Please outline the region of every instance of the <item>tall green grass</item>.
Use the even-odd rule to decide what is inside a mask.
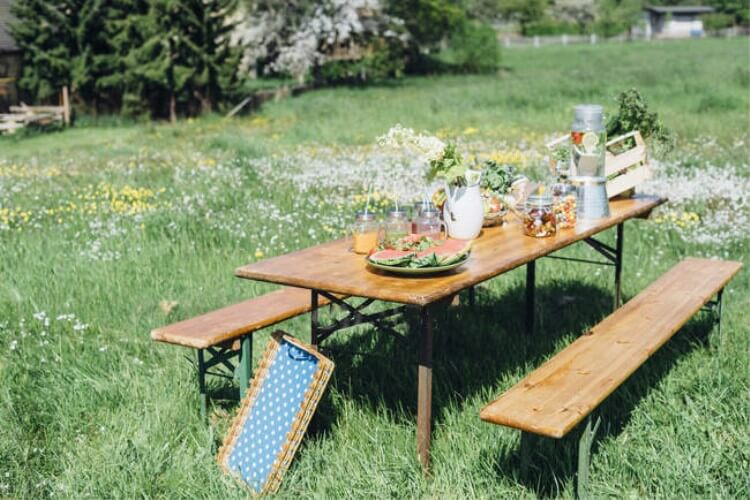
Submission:
[[[302,248],[314,240],[292,223],[242,211],[248,202],[275,205],[284,214],[316,211],[320,199],[302,199],[291,185],[268,183],[246,167],[245,159],[283,153],[301,146],[367,144],[395,123],[460,136],[470,126],[481,140],[493,143],[541,142],[544,136],[566,130],[573,105],[586,100],[609,104],[619,90],[636,85],[680,137],[681,147],[705,135],[729,146],[748,139],[747,39],[510,50],[504,53],[505,68],[499,75],[410,79],[382,87],[325,89],[265,107],[260,115],[231,120],[209,117],[172,126],[160,124],[85,126],[47,135],[0,139],[0,166],[19,165],[22,173],[0,177],[0,200],[22,208],[54,207],[88,185],[165,187],[166,193],[148,200],[190,207],[176,194],[205,195],[208,210],[157,210],[145,216],[72,214],[0,235],[0,497],[154,497],[243,498],[246,494],[219,472],[214,455],[237,405],[236,384],[211,380],[213,402],[209,426],[199,418],[193,352],[150,342],[149,329],[268,291],[272,286],[234,279],[233,268],[254,259],[256,246],[269,238],[261,229],[277,224],[289,248]],[[438,311],[435,345],[432,474],[424,479],[415,455],[416,345],[414,337],[393,338],[364,327],[332,337],[325,348],[336,364],[333,379],[308,435],[282,485],[281,497],[517,497],[573,495],[575,437],[545,444],[533,455],[530,480],[518,478],[518,432],[479,421],[480,408],[609,313],[612,296],[612,271],[549,260],[538,264],[539,327],[534,337],[522,334],[524,272],[515,270],[479,287],[477,307],[462,306]],[[744,269],[725,293],[723,339],[712,337],[709,317],[699,314],[603,405],[604,424],[594,451],[591,485],[594,496],[699,497],[747,497],[750,462],[750,278]],[[673,231],[642,220],[626,224],[624,292],[630,298],[686,255],[716,255],[749,263],[749,239],[717,249],[682,241]],[[92,222],[114,220],[123,233],[102,238],[102,250],[120,252],[118,260],[94,262],[80,252],[105,229],[91,229]],[[747,146],[696,152],[695,169],[707,161],[747,166]],[[249,235],[242,239],[209,224],[223,213],[240,218]],[[238,178],[218,179],[195,165],[238,165]],[[309,324],[305,316],[282,326],[291,333],[307,340]],[[264,332],[254,339],[257,357],[269,337]],[[159,307],[164,299],[179,302],[168,316]],[[566,250],[568,255],[591,256],[579,247]],[[74,320],[56,318],[72,312]]]

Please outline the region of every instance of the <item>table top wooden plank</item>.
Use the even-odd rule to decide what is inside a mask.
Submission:
[[[653,208],[667,200],[652,196],[638,196],[610,201],[610,217],[587,223],[579,222],[575,228],[559,230],[557,236],[546,238],[535,238],[524,235],[519,221],[514,216],[503,226],[484,229],[482,234],[474,242],[469,261],[453,271],[433,276],[398,276],[374,269],[367,265],[363,256],[351,252],[349,240],[338,240],[250,264],[236,269],[235,273],[237,277],[342,294],[422,306],[432,303],[605,230],[629,219],[648,215]]]
[[[617,311],[604,320],[482,410],[480,415],[483,420],[555,438],[564,436],[661,347],[668,340],[739,271],[742,263],[736,262],[688,258],[678,264]]]

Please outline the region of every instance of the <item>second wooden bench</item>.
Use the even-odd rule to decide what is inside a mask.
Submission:
[[[524,476],[529,463],[530,439],[533,434],[554,438],[562,438],[586,418],[586,426],[579,443],[577,490],[580,497],[585,495],[588,479],[590,449],[600,421],[592,424],[591,413],[638,368],[642,365],[697,312],[708,305],[715,312],[719,335],[723,288],[741,267],[741,263],[689,258],[678,264],[626,304],[593,328],[482,410],[479,417],[487,422],[521,429],[521,469]]]
[[[288,287],[195,317],[152,330],[151,338],[156,341],[197,349],[198,376],[201,410],[202,416],[206,415],[207,408],[206,375],[211,373],[209,369],[220,364],[234,373],[235,367],[231,359],[239,355],[237,362],[239,367],[240,398],[244,395],[252,375],[252,334],[261,329],[311,311],[311,290]],[[329,301],[319,297],[319,306],[327,305]]]

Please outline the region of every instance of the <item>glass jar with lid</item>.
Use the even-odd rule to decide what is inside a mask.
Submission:
[[[553,210],[556,216],[557,229],[561,229],[574,227],[576,223],[576,215],[577,193],[576,189],[572,184],[562,182],[552,185],[553,201]]]
[[[550,192],[539,192],[529,196],[526,200],[524,211],[523,229],[526,235],[534,237],[549,237],[556,235],[557,225],[557,220],[553,208],[553,198]]]
[[[353,240],[352,248],[355,253],[362,254],[366,254],[378,245],[380,226],[373,213],[363,212],[358,212],[351,231]]]
[[[440,218],[440,215],[438,211],[433,209],[434,210],[424,210],[416,217],[414,224],[415,228],[414,232],[418,234],[424,235],[434,240],[438,240],[443,239],[443,234],[447,234],[446,226]]]
[[[392,243],[399,239],[409,235],[412,228],[411,223],[406,212],[401,210],[392,210],[388,215],[384,225],[384,238],[386,243]]]

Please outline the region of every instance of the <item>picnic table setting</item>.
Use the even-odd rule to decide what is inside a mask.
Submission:
[[[395,204],[385,213],[375,209],[368,190],[364,210],[352,213],[346,237],[243,265],[234,270],[236,278],[281,286],[274,292],[151,331],[154,340],[196,349],[201,411],[207,413],[206,376],[221,365],[239,377],[241,403],[217,458],[223,470],[255,494],[275,492],[290,465],[336,366],[324,347],[331,336],[358,325],[371,325],[377,332],[394,333],[394,325],[408,321],[418,342],[417,364],[415,455],[425,475],[429,474],[433,416],[432,387],[442,381],[433,378],[435,312],[465,296],[469,313],[475,302],[475,287],[516,269],[525,268],[524,330],[517,335],[542,335],[535,326],[537,260],[552,259],[578,264],[612,267],[612,314],[481,409],[477,421],[521,430],[520,462],[522,474],[526,474],[537,437],[560,439],[583,425],[578,448],[577,495],[586,496],[591,447],[600,423],[595,409],[697,312],[706,308],[714,319],[719,337],[723,288],[742,267],[738,262],[687,258],[623,305],[622,287],[626,221],[648,218],[653,210],[666,202],[669,192],[650,195],[637,193],[637,187],[650,176],[649,150],[638,129],[607,138],[603,107],[587,103],[575,107],[569,132],[548,143],[549,176],[533,180],[513,166],[490,159],[480,162],[461,153],[457,145],[397,125],[377,140],[381,146],[405,149],[424,159],[429,190],[415,192],[411,200]],[[275,331],[257,367],[253,368],[253,333],[303,314],[309,314],[309,342]],[[555,254],[580,242],[591,251],[591,259]],[[339,313],[323,314],[322,308],[331,306]]]

